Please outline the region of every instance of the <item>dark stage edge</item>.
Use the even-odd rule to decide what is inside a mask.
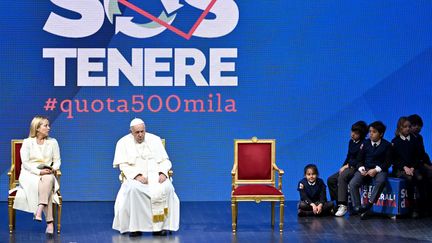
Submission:
[[[127,242],[233,242],[344,242],[357,242],[432,242],[432,218],[412,219],[392,219],[385,217],[375,217],[364,222],[357,216],[338,218],[334,217],[310,218],[298,218],[296,214],[296,202],[291,201],[286,202],[284,234],[280,235],[277,225],[274,231],[270,228],[270,203],[239,203],[239,214],[237,234],[233,236],[231,229],[231,211],[230,202],[181,202],[180,230],[166,237],[153,236],[149,233],[145,233],[141,236],[132,238],[126,234],[122,235],[111,229],[114,202],[64,202],[62,221],[62,233],[48,239],[44,233],[45,224],[32,221],[32,215],[17,211],[17,220],[16,229],[13,234],[9,234],[8,227],[7,202],[0,202],[0,216],[1,220],[0,231],[0,242],[82,242],[110,242],[114,243]],[[276,226],[280,220],[276,216]],[[276,212],[280,209],[276,207]]]

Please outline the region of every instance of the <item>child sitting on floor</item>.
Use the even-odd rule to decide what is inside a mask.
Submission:
[[[326,186],[322,179],[318,178],[319,174],[317,166],[313,164],[308,164],[304,169],[304,178],[299,182],[298,186],[298,190],[300,194],[300,201],[298,205],[298,216],[327,215],[333,214],[333,202],[328,202],[326,194]]]

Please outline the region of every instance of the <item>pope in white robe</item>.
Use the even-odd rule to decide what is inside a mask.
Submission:
[[[179,227],[179,200],[174,190],[174,188],[168,176],[168,172],[171,168],[171,163],[160,138],[154,134],[146,133],[144,122],[140,119],[136,118],[131,121],[130,128],[130,134],[123,137],[117,142],[113,164],[114,168],[119,167],[125,178],[122,178],[122,184],[115,201],[114,211],[113,229],[120,231],[120,233],[131,232],[146,232],[177,231]]]

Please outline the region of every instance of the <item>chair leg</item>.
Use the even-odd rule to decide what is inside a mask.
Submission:
[[[280,202],[280,221],[279,226],[281,235],[283,233],[284,217],[284,200],[283,198]]]
[[[234,234],[236,233],[237,221],[237,203],[236,201],[232,199],[231,205],[232,213],[232,233]]]
[[[13,209],[13,219],[12,217],[13,221],[13,228],[15,231],[16,225],[16,211],[17,210]]]
[[[236,200],[235,205],[235,209],[236,209],[235,213],[236,217],[236,221],[235,222],[237,227],[238,215],[238,203]]]
[[[53,212],[53,217],[54,221],[53,222],[55,227],[57,225],[58,219],[58,205],[55,203],[53,203],[52,212],[53,210],[52,214]]]
[[[8,209],[9,225],[9,233],[12,233],[14,228],[14,213],[13,204],[14,200],[10,198],[8,198]]]
[[[57,233],[60,234],[61,230],[61,223],[62,207],[62,198],[60,195],[59,200],[59,204],[57,206]]]
[[[275,219],[275,202],[271,202],[271,225],[272,229],[274,229]]]

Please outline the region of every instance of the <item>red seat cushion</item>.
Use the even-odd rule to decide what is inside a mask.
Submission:
[[[267,185],[243,185],[245,186],[240,186],[235,189],[233,195],[239,196],[244,195],[283,195],[280,191],[275,188],[275,187]]]

